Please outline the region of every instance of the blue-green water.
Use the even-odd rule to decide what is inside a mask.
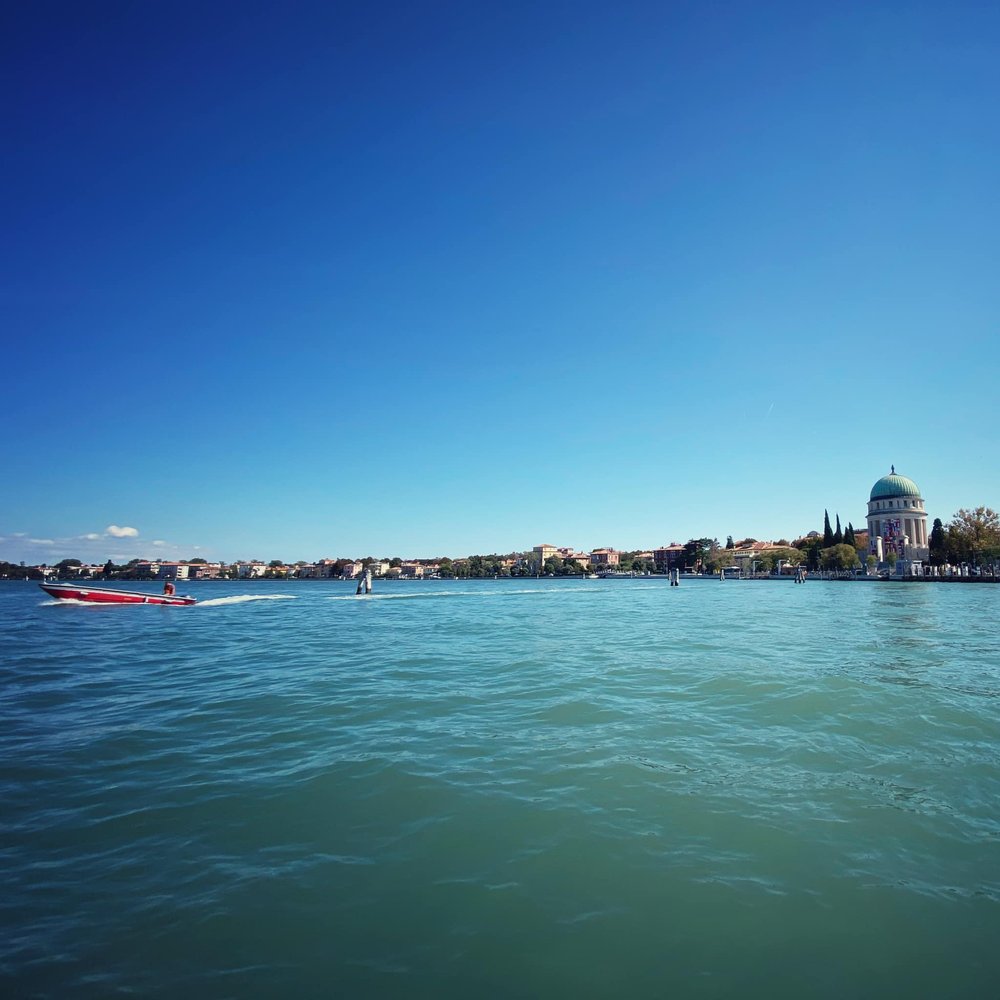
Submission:
[[[531,581],[385,584],[374,598],[355,599],[350,583],[196,584],[184,587],[208,603],[192,608],[55,606],[32,584],[0,585],[0,859],[0,993],[17,996],[418,996],[993,997],[1000,988],[1000,586],[783,582]]]

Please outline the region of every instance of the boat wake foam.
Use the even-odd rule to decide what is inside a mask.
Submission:
[[[286,600],[296,599],[296,595],[236,595],[200,601],[193,607],[214,607],[261,601]]]

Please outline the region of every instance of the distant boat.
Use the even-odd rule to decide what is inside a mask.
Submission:
[[[189,606],[196,604],[196,597],[177,595],[153,594],[112,589],[86,587],[78,584],[57,584],[41,583],[39,587],[51,596],[61,600],[100,604],[149,604],[179,606]]]

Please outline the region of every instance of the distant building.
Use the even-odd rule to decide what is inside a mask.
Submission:
[[[558,556],[560,551],[558,547],[545,544],[534,546],[532,550],[532,557],[531,561],[536,570],[540,570],[544,565],[547,559]]]
[[[652,556],[657,573],[667,573],[674,569],[683,568],[684,546],[673,541],[670,545],[653,550]]]
[[[190,563],[188,566],[188,579],[217,579],[220,577],[222,568],[220,563]]]
[[[611,548],[598,548],[591,551],[591,562],[593,566],[608,568],[618,566],[620,559],[620,552]]]
[[[754,542],[740,542],[733,549],[727,550],[732,554],[733,566],[737,568],[743,573],[751,573],[754,568],[754,562],[764,550],[775,547],[769,542],[752,541]]]
[[[255,560],[253,561],[240,561],[232,565],[240,579],[249,579],[260,578],[264,576],[268,568],[265,563]]]
[[[159,579],[165,579],[186,580],[189,576],[189,566],[185,563],[170,561],[160,561],[155,577]]]
[[[898,558],[910,560],[927,560],[929,556],[929,534],[927,528],[927,513],[918,487],[910,478],[895,473],[893,465],[890,474],[879,479],[872,488],[868,505],[867,522],[870,554],[878,555],[880,539],[883,557],[887,557],[889,552],[895,552]]]

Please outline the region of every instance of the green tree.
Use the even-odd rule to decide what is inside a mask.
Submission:
[[[981,506],[973,509],[961,509],[955,514],[949,527],[949,535],[955,537],[956,545],[968,553],[968,560],[977,565],[986,557],[994,556],[1000,548],[1000,515],[990,508]]]
[[[929,561],[931,565],[939,566],[947,562],[947,539],[945,529],[940,518],[935,517],[929,539]]]
[[[824,517],[823,549],[833,546],[833,535],[827,510],[824,510]]]
[[[776,569],[779,562],[795,566],[799,565],[804,559],[804,552],[791,547],[783,547],[765,550],[757,557],[758,571],[771,573]]]
[[[807,568],[812,571],[820,569],[820,553],[822,549],[822,540],[818,537],[812,537],[804,550]]]
[[[718,548],[717,542],[707,538],[692,539],[685,543],[683,557],[685,569],[696,571],[707,563],[713,552],[713,547]]]
[[[544,563],[543,570],[543,574],[555,576],[563,575],[563,561],[561,557],[554,555],[547,558]]]
[[[735,558],[733,552],[727,549],[719,549],[708,557],[705,563],[705,568],[712,573],[717,573],[722,569],[733,566]]]
[[[824,548],[821,552],[822,569],[837,571],[846,571],[854,569],[859,563],[858,554],[854,547],[841,542],[830,547]]]
[[[836,528],[833,537],[833,542],[835,546],[844,543],[844,537],[841,526],[839,515],[837,512],[836,519]]]
[[[735,544],[732,535],[728,535],[725,548],[728,549],[735,549]]]

